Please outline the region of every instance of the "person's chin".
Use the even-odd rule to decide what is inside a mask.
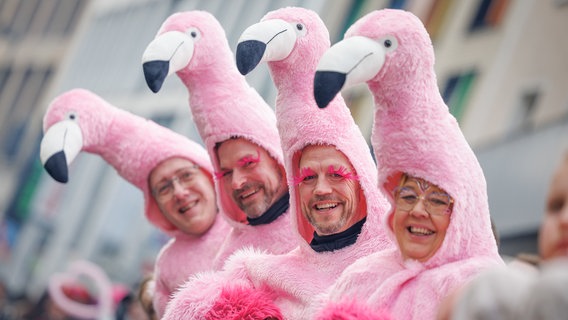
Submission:
[[[252,204],[254,205],[250,205],[243,208],[242,209],[249,218],[257,218],[261,216],[265,213],[268,208],[266,206],[258,204]]]
[[[335,220],[331,221],[328,219],[324,220],[326,221],[316,220],[316,222],[317,230],[319,235],[329,235],[341,232],[344,225],[339,225],[339,223]]]

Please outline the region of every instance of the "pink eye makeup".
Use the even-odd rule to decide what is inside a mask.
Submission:
[[[216,180],[218,180],[222,179],[228,172],[229,174],[229,170],[225,170],[218,172],[219,171],[214,172],[214,176]]]
[[[241,167],[244,167],[248,165],[260,162],[260,154],[258,150],[257,151],[257,156],[255,157],[248,155],[238,160],[237,165]]]
[[[344,166],[340,166],[337,170],[331,164],[328,168],[328,174],[329,174],[333,176],[338,176],[344,179],[358,180],[358,177],[346,168]]]
[[[295,184],[293,185],[298,185],[306,180],[306,178],[315,176],[316,174],[314,170],[308,167],[305,167],[300,170],[300,175],[296,177],[294,177],[293,183]]]

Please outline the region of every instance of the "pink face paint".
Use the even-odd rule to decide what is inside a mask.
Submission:
[[[431,185],[429,182],[423,179],[417,178],[412,178],[412,180],[414,180],[419,187],[422,192],[426,191]]]
[[[214,176],[216,180],[218,180],[222,179],[225,175],[225,174],[229,172],[229,170],[225,170],[218,172],[214,172]]]
[[[305,167],[300,170],[300,175],[296,177],[294,177],[293,182],[294,185],[298,185],[302,182],[308,177],[311,176],[315,176],[315,171],[308,167]]]
[[[250,155],[245,156],[242,158],[238,160],[237,165],[241,167],[244,167],[251,164],[260,162],[260,154],[258,150],[257,149],[257,154],[256,158]]]
[[[336,170],[331,164],[328,169],[328,174],[334,175],[338,175],[342,177],[344,179],[358,180],[358,179],[357,175],[353,174],[352,172],[348,171],[348,169],[343,166],[341,166]]]

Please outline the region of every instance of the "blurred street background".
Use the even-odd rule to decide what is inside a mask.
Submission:
[[[287,6],[301,6],[316,11],[328,27],[333,45],[352,23],[370,11],[390,7],[412,11],[424,22],[432,38],[436,54],[436,71],[440,91],[480,161],[486,175],[491,212],[500,240],[500,252],[507,257],[523,252],[536,253],[536,235],[544,211],[545,197],[552,171],[568,148],[568,0],[295,0],[9,0],[0,0],[0,282],[10,297],[24,297],[34,302],[44,294],[49,276],[66,268],[72,260],[86,259],[102,267],[113,281],[134,289],[143,276],[151,272],[156,254],[168,238],[144,220],[142,192],[120,178],[114,169],[97,156],[81,153],[71,166],[67,185],[56,182],[42,169],[39,157],[39,142],[42,137],[42,118],[51,99],[72,88],[87,88],[116,106],[160,123],[197,141],[201,141],[191,120],[186,89],[176,76],[169,76],[159,94],[152,93],[146,85],[141,66],[142,53],[166,18],[174,12],[190,10],[205,10],[215,15],[225,29],[230,46],[234,53],[238,38],[245,28],[261,19],[268,11]],[[373,114],[372,98],[365,85],[342,92],[365,137],[370,137]],[[267,68],[263,65],[246,77],[271,106],[277,95]]]

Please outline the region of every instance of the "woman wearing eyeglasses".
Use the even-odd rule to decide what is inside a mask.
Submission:
[[[403,174],[398,187],[393,192],[395,202],[394,213],[390,218],[390,225],[395,235],[401,254],[403,258],[421,261],[426,261],[434,255],[443,242],[450,222],[453,200],[447,192],[435,185],[423,179]]]
[[[440,94],[434,69],[434,51],[428,33],[419,18],[408,11],[385,9],[371,12],[357,21],[347,30],[344,40],[332,46],[320,60],[321,71],[316,72],[314,79],[314,94],[317,101],[325,102],[331,88],[342,88],[333,81],[354,84],[365,81],[374,97],[375,111],[371,140],[377,162],[379,187],[390,198],[392,209],[382,223],[395,242],[395,248],[376,253],[360,259],[346,269],[338,280],[318,301],[317,319],[381,319],[385,312],[393,319],[436,319],[440,302],[485,269],[503,265],[491,227],[486,181],[481,166]]]

